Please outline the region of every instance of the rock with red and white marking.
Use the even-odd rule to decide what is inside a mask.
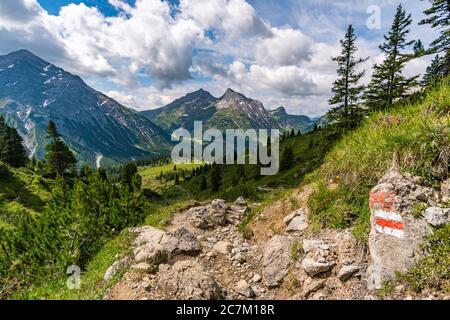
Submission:
[[[369,247],[371,259],[368,271],[368,289],[380,289],[384,281],[394,280],[396,272],[405,272],[416,264],[422,254],[421,249],[425,237],[433,232],[425,219],[416,219],[411,213],[415,205],[420,202],[432,204],[438,199],[438,193],[431,188],[421,185],[421,179],[406,174],[402,174],[395,170],[391,170],[382,178],[377,186],[373,188],[370,194],[371,224],[371,231],[369,237]]]

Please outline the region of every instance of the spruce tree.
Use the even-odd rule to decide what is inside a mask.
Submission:
[[[286,146],[283,151],[280,163],[280,169],[282,170],[286,170],[291,168],[294,162],[294,155],[293,150],[291,146]]]
[[[65,143],[61,139],[56,126],[54,122],[50,120],[48,124],[47,133],[47,139],[50,139],[51,142],[45,147],[46,152],[45,155],[45,161],[46,165],[47,173],[53,176],[62,176],[66,175],[68,171],[73,171],[75,167],[76,160],[73,154]]]
[[[205,175],[202,175],[200,185],[200,191],[204,191],[207,187],[207,181]]]
[[[211,174],[211,187],[213,192],[218,192],[222,183],[222,177],[221,166],[215,163],[212,165]]]
[[[372,110],[381,110],[389,108],[397,100],[406,97],[411,89],[417,85],[417,80],[418,76],[408,78],[402,75],[404,65],[416,55],[405,52],[407,48],[413,45],[414,41],[408,41],[407,36],[410,30],[409,28],[412,22],[411,15],[406,13],[402,6],[399,4],[390,31],[384,37],[385,41],[379,46],[380,50],[385,54],[385,58],[383,62],[374,66],[374,72],[372,78],[365,95],[367,106]]]
[[[363,112],[361,105],[361,95],[365,87],[359,83],[361,79],[364,75],[366,71],[357,71],[358,66],[368,59],[355,58],[355,54],[357,50],[356,43],[356,36],[353,26],[349,25],[344,38],[340,41],[341,47],[341,55],[331,59],[339,64],[337,69],[338,79],[334,82],[332,90],[334,95],[329,102],[332,105],[337,105],[327,115],[328,120],[336,126],[345,130],[355,127],[362,118]]]
[[[430,85],[443,78],[445,73],[444,66],[445,59],[440,57],[439,55],[435,55],[437,56],[432,60],[431,65],[427,67],[426,72],[423,77],[422,82],[422,86],[426,87]]]
[[[16,129],[8,126],[5,121],[3,117],[0,116],[0,160],[8,164],[13,167],[24,167],[27,161],[27,156],[26,151],[23,145],[23,141]]]
[[[430,8],[424,11],[424,13],[427,17],[419,22],[419,25],[430,24],[432,28],[438,29],[440,33],[440,36],[432,42],[429,51],[432,53],[446,51],[448,59],[448,53],[450,49],[450,0],[428,0],[431,4]],[[449,62],[447,59],[447,63]]]

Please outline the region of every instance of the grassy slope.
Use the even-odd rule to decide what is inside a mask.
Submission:
[[[439,86],[430,90],[421,101],[401,103],[392,110],[374,114],[357,130],[344,137],[326,157],[323,165],[306,179],[316,184],[316,190],[310,200],[309,204],[312,210],[312,219],[317,227],[332,227],[337,228],[355,225],[354,234],[363,241],[367,236],[370,213],[368,207],[368,194],[370,190],[391,166],[395,157],[401,171],[421,176],[436,187],[448,171],[450,110],[450,88],[448,79]],[[330,180],[337,182],[338,188],[330,189],[326,186]]]

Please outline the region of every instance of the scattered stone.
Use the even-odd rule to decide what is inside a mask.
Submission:
[[[240,264],[242,264],[246,262],[246,258],[244,254],[240,253],[237,253],[233,258],[233,260],[239,263]]]
[[[357,272],[358,272],[360,268],[358,266],[354,265],[344,265],[341,269],[338,274],[338,278],[343,282],[347,281],[349,278]]]
[[[252,278],[252,282],[255,283],[257,283],[261,281],[262,279],[261,275],[257,274],[254,274]]]
[[[441,186],[441,202],[447,205],[450,203],[450,178],[449,178],[443,182]]]
[[[450,209],[448,208],[430,207],[425,210],[424,215],[425,220],[430,224],[434,226],[438,226],[443,225],[449,222],[450,222]]]
[[[306,298],[312,293],[317,291],[321,289],[325,286],[325,280],[323,279],[316,280],[309,278],[305,281],[305,282],[303,286],[303,290],[301,294],[302,296]]]
[[[170,299],[206,300],[211,300],[222,299],[223,297],[222,291],[213,277],[203,269],[199,263],[191,260],[187,260],[185,261],[177,262],[171,267],[167,265],[160,265],[158,281],[158,286],[164,290],[168,294]]]
[[[131,268],[132,269],[137,271],[146,272],[150,271],[151,270],[151,266],[148,264],[144,262],[140,262],[140,263],[132,265]]]
[[[116,260],[106,271],[103,278],[105,282],[109,281],[118,271],[122,266],[122,264],[120,260]]]
[[[278,287],[282,282],[286,275],[287,275],[291,260],[290,255],[290,248],[292,243],[292,239],[286,236],[282,235],[277,235],[270,240],[265,249],[263,257],[263,276],[268,287],[271,288]]]
[[[213,251],[217,253],[219,253],[223,255],[227,255],[231,253],[233,247],[229,242],[223,241],[218,241],[214,246],[212,250]]]
[[[303,243],[302,247],[304,252],[307,253],[309,252],[315,248],[319,246],[323,245],[323,242],[319,240],[304,240]]]
[[[335,262],[320,262],[309,257],[305,257],[302,262],[301,265],[304,270],[308,275],[312,277],[321,273],[327,272],[328,271],[332,269],[336,264]]]
[[[239,294],[248,298],[251,298],[255,296],[255,293],[249,284],[244,280],[240,280],[240,281],[236,283],[234,287],[234,291]]]

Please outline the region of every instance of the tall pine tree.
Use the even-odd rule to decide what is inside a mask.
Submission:
[[[353,26],[349,25],[344,38],[340,41],[341,47],[341,55],[332,59],[338,63],[337,75],[340,77],[334,82],[332,90],[334,95],[329,102],[332,105],[337,105],[327,115],[328,120],[332,123],[345,130],[355,127],[362,118],[363,112],[361,104],[361,95],[365,87],[359,83],[365,72],[363,71],[358,72],[357,67],[368,59],[356,59],[355,54],[357,50],[356,43],[356,36]]]
[[[402,6],[399,4],[390,31],[384,37],[385,40],[379,47],[385,55],[384,61],[379,65],[374,65],[374,72],[371,81],[365,94],[366,102],[369,108],[373,110],[380,110],[388,108],[398,99],[406,97],[412,88],[417,85],[417,80],[418,76],[408,78],[402,75],[403,68],[406,63],[416,56],[414,53],[410,53],[404,52],[416,42],[414,41],[408,41],[407,36],[410,30],[409,28],[412,22],[411,15],[406,13]]]
[[[52,140],[45,148],[46,151],[45,156],[45,160],[47,173],[53,176],[62,176],[66,175],[69,171],[73,171],[75,167],[76,161],[75,157],[68,147],[62,140],[53,121],[49,121],[47,131],[47,136],[46,138]]]
[[[444,57],[441,58],[441,65],[440,67],[442,71],[444,76],[450,75],[450,0],[428,0],[431,4],[430,8],[424,11],[424,12],[427,17],[419,22],[420,25],[429,24],[433,28],[439,30],[440,36],[432,42],[428,51],[429,53],[444,52]]]

